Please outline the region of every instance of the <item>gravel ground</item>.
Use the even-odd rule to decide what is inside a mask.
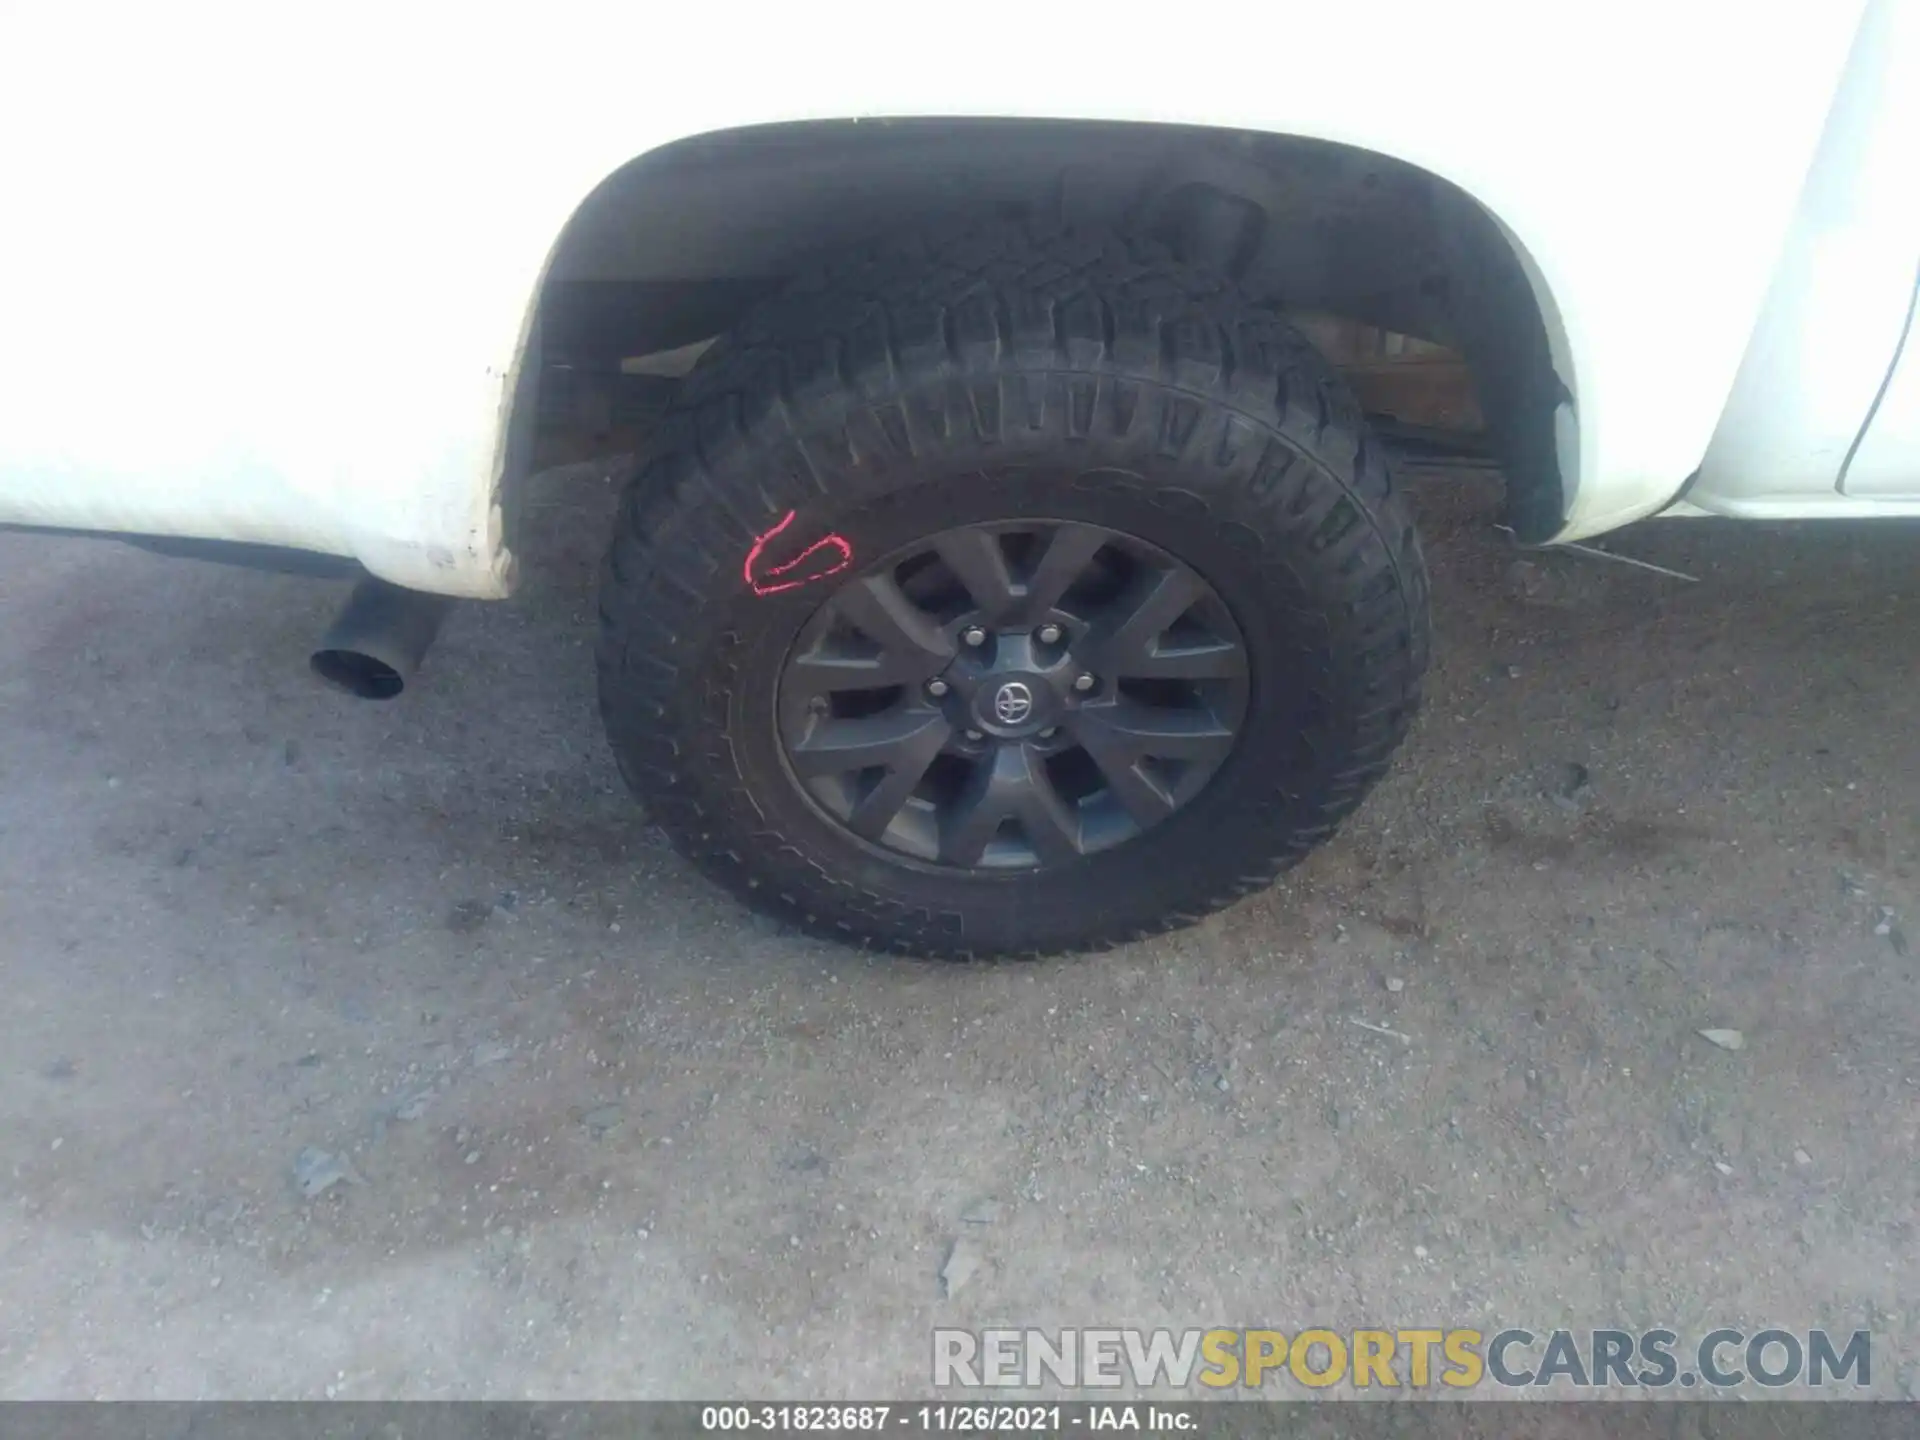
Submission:
[[[1472,479],[1421,486],[1440,637],[1429,707],[1395,773],[1337,841],[1273,889],[1187,932],[1090,959],[962,967],[878,959],[805,940],[747,915],[688,872],[624,795],[597,733],[590,668],[593,567],[610,499],[603,470],[580,466],[541,477],[525,594],[510,605],[459,610],[414,692],[384,707],[322,692],[303,668],[339,587],[156,558],[109,543],[0,534],[0,1397],[635,1396],[925,1393],[935,1324],[1388,1325],[1872,1328],[1875,1395],[1919,1393],[1920,811],[1917,528],[1663,523],[1606,542],[1699,577],[1696,585],[1569,553],[1518,555],[1493,528],[1495,493]],[[937,1274],[963,1232],[981,1263],[951,1298]],[[1699,1037],[1709,1027],[1743,1032],[1737,1052]]]

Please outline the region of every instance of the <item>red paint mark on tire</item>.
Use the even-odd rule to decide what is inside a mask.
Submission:
[[[743,578],[754,594],[764,597],[798,588],[844,571],[852,564],[853,554],[851,544],[837,533],[831,533],[813,543],[791,558],[779,563],[770,563],[766,552],[769,544],[784,532],[794,520],[797,512],[790,510],[777,524],[756,538],[743,563]]]

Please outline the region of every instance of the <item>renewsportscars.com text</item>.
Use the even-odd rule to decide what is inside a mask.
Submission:
[[[1469,1328],[1245,1329],[1147,1330],[1115,1328],[935,1330],[932,1380],[937,1388],[1090,1387],[1253,1389],[1275,1386],[1470,1390],[1489,1384],[1507,1389],[1696,1389],[1871,1386],[1871,1333],[1721,1328],[1687,1341],[1670,1329],[1504,1329],[1490,1334]]]

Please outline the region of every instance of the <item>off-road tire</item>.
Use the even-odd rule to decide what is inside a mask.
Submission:
[[[954,958],[1095,948],[1189,923],[1270,881],[1329,837],[1383,773],[1416,712],[1428,650],[1427,578],[1413,527],[1352,397],[1321,356],[1278,315],[1248,303],[1226,279],[1182,266],[1153,244],[1108,233],[1000,226],[948,240],[891,242],[841,257],[759,308],[711,349],[685,380],[621,506],[603,578],[598,666],[602,715],[618,766],[653,818],[700,869],[752,905],[813,932],[902,952]],[[1199,573],[1227,604],[1245,640],[1252,682],[1238,745],[1205,790],[1163,822],[1119,847],[1038,871],[956,870],[879,852],[820,814],[784,773],[772,695],[789,643],[836,583],[834,572],[946,527],[1015,516],[1084,521],[1141,536]]]

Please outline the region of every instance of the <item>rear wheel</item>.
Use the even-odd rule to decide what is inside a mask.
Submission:
[[[751,902],[819,932],[911,952],[951,956],[1087,948],[1189,921],[1267,880],[1325,838],[1379,775],[1415,711],[1427,651],[1424,572],[1414,535],[1349,397],[1319,358],[1285,323],[1152,249],[1107,235],[998,229],[936,246],[893,246],[852,256],[761,309],[693,371],[625,504],[605,576],[600,664],[603,717],[619,764],[656,818],[702,868]]]

